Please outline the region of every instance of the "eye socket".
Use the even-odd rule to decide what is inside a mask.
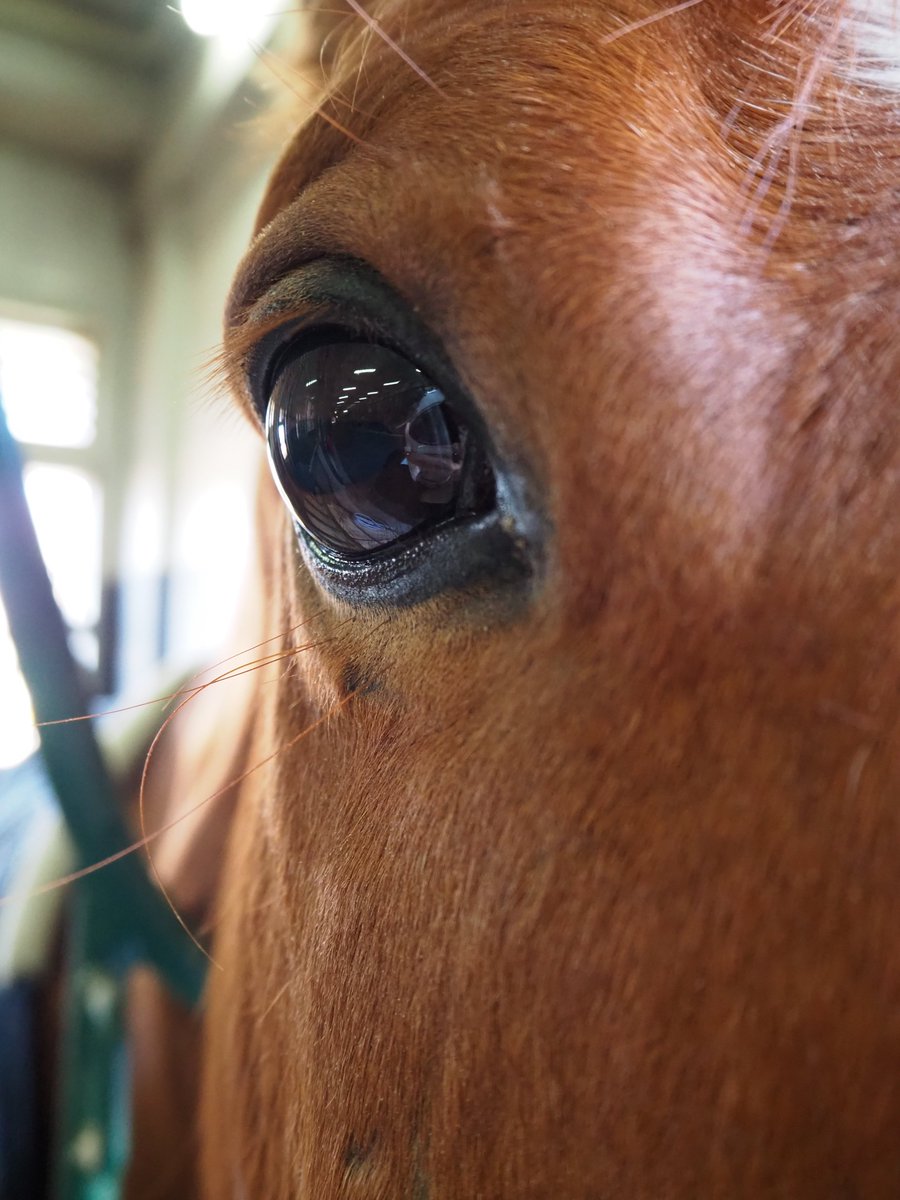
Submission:
[[[356,340],[335,330],[313,343],[303,337],[286,349],[272,371],[266,415],[266,432],[270,465],[282,495],[315,547],[341,559],[360,560],[455,518],[486,512],[494,503],[494,480],[478,438],[459,418],[441,388],[403,355],[379,343]]]

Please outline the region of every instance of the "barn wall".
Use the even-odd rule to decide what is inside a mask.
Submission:
[[[101,347],[100,405],[103,434],[96,461],[109,501],[103,571],[112,594],[117,595],[120,627],[118,689],[130,701],[152,692],[160,665],[166,674],[225,655],[251,549],[253,496],[262,461],[260,438],[208,386],[205,368],[220,342],[223,302],[236,264],[245,250],[266,179],[293,117],[294,83],[287,90],[275,64],[304,44],[307,16],[288,13],[266,37],[271,51],[260,56],[253,42],[187,38],[158,87],[147,88],[148,107],[140,143],[129,144],[128,157],[116,162],[89,138],[81,148],[41,142],[25,120],[19,135],[0,134],[0,312],[60,319],[96,337]],[[292,111],[279,126],[271,121],[272,102],[282,105],[290,94]]]
[[[256,150],[224,137],[182,187],[157,201],[144,229],[145,239],[139,267],[141,305],[138,321],[139,360],[136,364],[136,407],[124,563],[131,582],[132,624],[129,630],[129,674],[139,676],[156,650],[153,629],[162,617],[163,653],[169,664],[188,667],[222,651],[231,630],[250,550],[253,493],[259,468],[261,444],[248,425],[237,417],[208,378],[208,364],[219,346],[223,305],[232,273],[246,246],[270,163],[260,161]]]
[[[118,575],[119,515],[126,482],[128,429],[132,413],[132,364],[135,302],[134,296],[135,232],[124,185],[112,175],[10,141],[0,142],[0,308],[7,316],[54,320],[92,336],[100,345],[99,403],[102,422],[95,463],[103,478],[107,503],[104,572],[109,582]]]

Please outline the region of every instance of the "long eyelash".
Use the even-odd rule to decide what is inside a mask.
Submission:
[[[145,847],[238,784],[282,751],[290,748],[315,729],[353,697],[357,692],[350,692],[318,719],[259,762],[187,810],[150,833],[146,833],[143,812],[143,794],[150,758],[165,729],[184,706],[214,684],[249,673],[277,661],[292,659],[304,651],[316,648],[333,640],[334,633],[327,638],[309,642],[280,653],[265,656],[251,663],[242,663],[204,683],[174,694],[166,699],[170,701],[181,696],[181,701],[168,716],[154,738],[144,762],[139,798],[142,837],[112,855],[26,893],[11,893],[0,897],[0,907],[9,903],[38,897],[86,877]],[[92,719],[92,714],[62,719],[62,723]],[[315,619],[316,614],[290,628],[289,633]],[[252,646],[221,661],[226,662],[256,648]],[[280,633],[256,645],[260,646],[285,636]],[[340,628],[349,622],[349,618],[335,628]],[[139,708],[144,705],[134,705],[125,708]],[[151,704],[161,702],[152,700],[144,703]],[[176,911],[175,916],[183,923]]]
[[[340,103],[348,104],[345,99],[330,92],[320,103],[312,108],[311,115],[315,117],[319,117],[351,141],[359,145],[363,145],[363,140],[336,118],[327,113],[324,109],[325,104],[336,99]],[[300,99],[305,99],[291,85],[282,72],[276,68],[275,63],[280,61],[262,46],[253,46],[254,51],[260,59],[268,68],[278,81]],[[303,81],[309,83],[296,69],[291,68],[293,74]],[[322,91],[321,87],[316,90]],[[352,105],[348,105],[353,110]]]
[[[323,94],[322,104],[329,102],[342,105],[352,114],[371,118],[371,114],[359,110],[356,106],[353,97],[347,98],[335,84],[312,80],[294,65],[281,59],[263,46],[252,45],[254,52],[280,83],[302,102],[304,98],[292,85],[289,79],[282,73],[282,69],[309,89],[311,94]],[[318,112],[316,106],[310,104],[310,115],[321,115],[327,120],[327,116]],[[326,69],[321,67],[324,76]]]
[[[25,893],[11,893],[0,898],[0,907],[12,902],[35,898],[82,879],[146,847],[240,783],[280,754],[292,748],[355,698],[360,689],[356,689],[335,702],[324,714],[251,767],[233,778],[214,792],[153,831],[113,854],[100,861]],[[321,643],[310,643],[298,648],[293,653],[314,648]],[[214,680],[203,686],[208,687],[220,680]],[[171,713],[166,723],[175,715]],[[184,703],[195,697],[191,696]]]
[[[185,696],[194,694],[202,690],[207,684],[190,684],[168,695],[94,713],[90,713],[42,722],[35,722],[35,728],[41,728],[96,719],[142,709],[158,704],[165,706],[176,701]],[[226,663],[250,653],[274,641],[281,640],[286,634],[281,633],[229,655],[192,676],[192,680],[198,680]],[[310,623],[323,614],[324,610],[319,611],[285,631],[290,634]],[[263,660],[255,660],[251,663],[241,664],[231,670],[236,670],[240,667],[251,669],[258,665],[266,665]],[[236,677],[227,672],[208,682],[217,682],[229,677]]]
[[[279,312],[266,320],[234,327],[228,331],[226,340],[212,351],[203,368],[204,385],[217,402],[221,401],[223,410],[233,412],[234,396],[242,393],[241,368],[248,354],[263,337],[285,325],[291,318],[291,313]]]
[[[420,78],[439,95],[444,99],[445,93],[436,83],[388,33],[376,19],[364,9],[359,0],[345,0],[345,2],[386,45]]]
[[[143,842],[147,848],[147,860],[155,882],[178,923],[189,938],[210,963],[218,968],[217,964],[189,927],[176,906],[158,871],[150,849],[150,837],[146,834],[145,792],[150,766],[156,749],[167,728],[183,708],[210,686],[227,678],[235,678],[276,662],[292,658],[303,651],[315,648],[334,639],[330,637],[319,641],[304,644],[286,651],[268,656],[253,665],[235,669],[215,678],[181,701],[166,718],[154,737],[146,754],[141,776],[138,795],[139,825]],[[226,793],[270,759],[272,755],[231,781],[205,800],[203,804]],[[327,713],[274,753],[289,749],[325,720],[336,709],[332,708]],[[343,698],[339,708],[353,696],[355,692]]]

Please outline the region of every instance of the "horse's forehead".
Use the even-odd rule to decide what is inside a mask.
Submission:
[[[402,283],[403,260],[430,253],[435,263],[432,282],[451,308],[456,280],[475,296],[505,286],[522,318],[531,301],[536,324],[555,324],[554,336],[584,336],[599,318],[618,266],[630,273],[632,304],[641,307],[640,290],[666,282],[665,295],[677,296],[679,274],[696,297],[728,280],[761,273],[759,261],[748,262],[748,250],[776,231],[775,267],[809,255],[810,239],[822,251],[822,231],[868,183],[864,172],[854,174],[852,190],[834,178],[830,193],[816,195],[816,234],[792,191],[824,176],[819,162],[797,173],[800,122],[794,137],[787,122],[812,54],[783,38],[774,49],[764,38],[757,5],[678,5],[648,24],[632,3],[573,8],[549,3],[518,4],[515,21],[490,5],[451,4],[439,23],[409,19],[409,53],[372,34],[340,55],[331,99],[297,135],[275,174],[261,216],[263,253],[282,253],[316,206],[296,202],[311,184],[329,177],[327,206],[367,233],[369,253],[395,253]],[[734,312],[757,307],[748,295],[731,298]],[[297,219],[271,221],[292,208]]]
[[[528,331],[523,350],[535,350],[534,333],[551,335],[558,352],[563,342],[579,346],[582,363],[605,344],[596,334],[628,313],[647,314],[649,292],[678,296],[680,278],[697,301],[727,279],[735,312],[759,308],[734,294],[744,250],[735,237],[744,174],[734,151],[723,143],[702,92],[702,54],[674,30],[668,50],[635,34],[610,40],[618,27],[605,7],[566,16],[559,5],[530,5],[531,23],[465,19],[469,5],[457,5],[436,41],[412,47],[430,83],[417,78],[389,45],[380,44],[343,73],[353,85],[353,104],[325,106],[324,115],[300,130],[273,178],[252,263],[290,261],[303,241],[369,260],[417,304],[475,338],[494,320],[493,342],[509,348],[517,330]],[[723,113],[734,100],[736,81],[718,88]],[[701,324],[709,304],[694,313]]]
[[[673,555],[691,549],[671,534],[694,529],[734,576],[734,548],[750,571],[777,493],[801,514],[822,504],[821,488],[838,485],[832,434],[815,443],[823,468],[801,467],[788,448],[808,417],[846,403],[861,445],[887,416],[888,394],[874,377],[885,356],[880,279],[888,259],[868,250],[881,236],[876,218],[861,228],[846,221],[877,206],[878,174],[869,165],[850,176],[845,120],[868,112],[867,99],[841,92],[840,121],[805,143],[771,140],[811,66],[799,43],[766,43],[755,6],[697,5],[710,15],[692,25],[693,8],[618,37],[634,14],[628,5],[574,10],[551,4],[522,5],[520,21],[494,20],[488,7],[456,4],[438,28],[411,26],[410,55],[427,80],[379,39],[342,67],[353,101],[326,109],[341,129],[320,119],[299,133],[273,182],[270,221],[251,257],[256,270],[323,252],[367,260],[390,281],[438,334],[499,435],[527,448],[545,481],[559,536],[594,539],[610,504],[645,516],[644,528],[666,526]],[[821,80],[821,121],[834,96]],[[811,471],[811,487],[796,485],[797,471]],[[853,474],[852,447],[842,469]]]
[[[607,188],[639,178],[641,162],[652,169],[660,158],[680,163],[682,170],[663,182],[675,193],[686,159],[704,157],[707,175],[724,172],[760,196],[780,183],[811,119],[816,140],[845,141],[852,123],[854,140],[868,146],[871,129],[883,130],[891,115],[884,107],[885,91],[900,83],[900,39],[892,0],[843,0],[808,6],[752,0],[740,5],[714,0],[650,7],[632,0],[573,7],[543,0],[516,0],[503,6],[453,0],[436,11],[425,4],[385,2],[368,5],[379,17],[371,27],[360,19],[345,28],[333,66],[330,93],[284,157],[263,210],[264,224],[314,175],[361,149],[389,140],[396,152],[395,167],[408,172],[440,162],[461,172],[468,187],[477,169],[485,176],[503,167],[508,194],[519,184],[533,214],[537,197],[575,193],[594,178]],[[882,104],[869,104],[871,122],[859,121],[859,98],[875,94],[880,85]]]

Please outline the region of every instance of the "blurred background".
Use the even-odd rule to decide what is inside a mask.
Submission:
[[[229,280],[248,242],[261,192],[304,85],[287,64],[303,57],[304,15],[248,0],[0,0],[0,392],[11,428],[24,449],[28,498],[58,600],[72,631],[72,644],[99,707],[153,697],[155,683],[226,652],[251,551],[253,497],[261,453],[259,440],[209,383]],[[0,770],[16,767],[36,746],[28,699],[0,609]]]

